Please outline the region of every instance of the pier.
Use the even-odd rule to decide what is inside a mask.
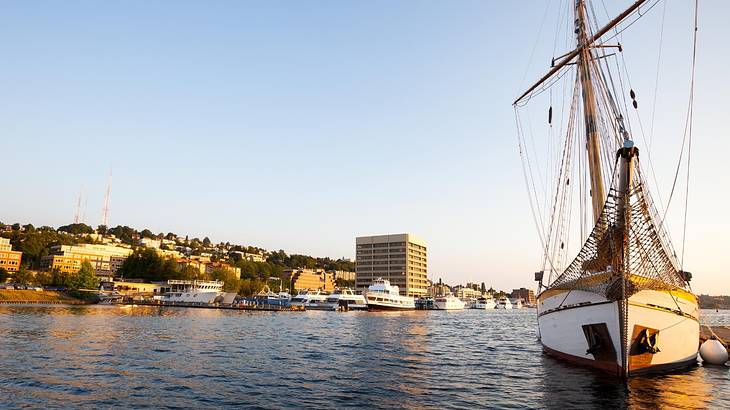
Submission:
[[[192,308],[213,309],[234,310],[257,311],[305,311],[304,307],[300,306],[284,306],[272,304],[238,304],[222,305],[199,303],[171,302],[150,301],[137,301],[129,303],[130,302],[114,303],[118,305],[129,306],[135,305],[140,306],[177,307]]]

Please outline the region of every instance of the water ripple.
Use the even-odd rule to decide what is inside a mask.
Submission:
[[[681,373],[632,379],[626,385],[583,368],[570,367],[542,355],[535,331],[534,311],[393,312],[389,313],[349,312],[264,313],[148,307],[122,309],[111,306],[0,306],[0,335],[4,343],[0,353],[0,407],[124,407],[145,408],[238,407],[272,409],[295,407],[312,408],[545,408],[549,409],[652,408],[721,408],[729,405],[725,392],[730,386],[730,373],[726,367],[699,367]],[[730,323],[729,312],[709,312],[713,324]]]

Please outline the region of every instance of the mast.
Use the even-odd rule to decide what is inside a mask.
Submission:
[[[591,46],[586,30],[585,0],[576,0],[575,11],[576,34],[578,55],[577,64],[582,93],[584,117],[591,186],[591,194],[594,222],[598,223],[605,199],[600,157],[600,138],[597,127],[598,122],[596,101],[592,81],[590,67],[593,58],[590,46]]]

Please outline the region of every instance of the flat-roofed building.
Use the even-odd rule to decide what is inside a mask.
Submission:
[[[286,269],[281,272],[285,280],[288,279],[292,287],[295,291],[310,290],[321,290],[327,292],[332,292],[335,287],[334,280],[335,282],[334,276],[331,272],[327,272],[323,269]]]
[[[513,290],[510,296],[514,299],[521,299],[528,305],[532,306],[536,305],[536,298],[533,290],[525,288],[521,288],[517,289],[513,289]]]
[[[427,273],[427,249],[426,242],[409,233],[356,237],[356,289],[360,291],[366,290],[369,285],[377,278],[388,279],[392,285],[398,285],[401,294],[409,296],[422,297],[427,295],[429,284]]]
[[[340,279],[347,281],[354,281],[356,276],[356,273],[351,271],[346,271],[337,270],[333,271],[330,271],[333,273],[334,277],[335,280]]]
[[[17,272],[21,264],[22,252],[18,251],[13,251],[12,246],[9,239],[5,238],[0,238],[0,268],[4,268],[7,272]]]
[[[45,256],[41,258],[41,268],[48,270],[56,270],[69,273],[78,271],[81,267],[82,261],[88,261],[92,266],[98,276],[113,276],[124,261],[133,252],[130,248],[107,245],[93,244],[82,244],[80,245],[60,245],[52,246],[49,250],[49,255]]]

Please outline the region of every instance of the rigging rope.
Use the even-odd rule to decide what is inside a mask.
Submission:
[[[690,170],[692,143],[693,109],[696,59],[697,43],[698,25],[698,0],[695,0],[694,28],[692,61],[689,104],[688,115],[687,121],[689,125],[689,135],[687,159],[687,173],[685,199],[684,220],[683,224],[682,245],[682,250],[680,262],[680,266],[683,271],[684,267],[684,260],[686,239],[687,215],[689,191],[690,177]]]

